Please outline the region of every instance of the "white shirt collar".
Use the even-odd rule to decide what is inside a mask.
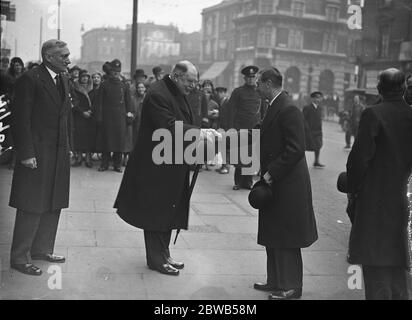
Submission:
[[[283,91],[280,91],[271,101],[269,105],[272,105],[273,103]]]
[[[56,83],[56,79],[55,78],[58,74],[56,73],[52,70],[46,66],[45,66],[50,75],[55,83]]]
[[[316,110],[318,107],[313,101],[312,104]]]

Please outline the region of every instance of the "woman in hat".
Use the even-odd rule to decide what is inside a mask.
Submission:
[[[92,109],[92,104],[88,94],[91,84],[91,76],[86,70],[82,70],[79,74],[79,86],[74,88],[78,101],[73,108],[73,135],[75,156],[76,160],[73,166],[80,166],[83,161],[83,153],[86,153],[85,164],[89,168],[93,167],[91,155],[95,145],[96,135],[96,123],[93,117],[94,113]]]
[[[92,105],[93,114],[93,118],[96,124],[96,138],[95,143],[93,147],[93,152],[101,152],[102,139],[101,135],[102,135],[101,131],[102,115],[101,106],[101,102],[99,98],[100,90],[101,85],[103,81],[103,75],[98,72],[92,74],[92,78],[93,88],[89,93],[89,97]]]

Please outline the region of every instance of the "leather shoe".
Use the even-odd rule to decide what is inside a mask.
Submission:
[[[240,186],[236,185],[234,185],[233,187],[233,191],[234,189],[235,191],[240,190]]]
[[[318,163],[314,163],[314,167],[317,168],[325,168],[325,165]]]
[[[276,291],[269,295],[268,298],[270,300],[286,300],[297,299],[301,298],[302,294],[302,289],[300,288],[301,289],[282,290]]]
[[[180,270],[184,268],[184,263],[182,262],[174,261],[173,258],[169,257],[167,260],[168,264],[175,268],[176,269]]]
[[[101,172],[107,171],[109,169],[106,167],[99,167],[98,171]]]
[[[32,259],[35,260],[42,260],[47,261],[53,263],[64,263],[65,261],[65,257],[52,254],[34,254],[36,255],[32,255]]]
[[[162,265],[157,267],[150,265],[147,266],[152,270],[158,271],[159,272],[163,274],[176,276],[179,275],[179,270],[178,270],[169,264],[164,264]]]
[[[267,284],[259,283],[255,283],[254,285],[254,289],[262,291],[275,291],[279,289],[272,286]]]
[[[123,172],[121,168],[114,168],[114,171],[120,173],[122,173]]]
[[[16,270],[22,273],[29,275],[38,276],[42,275],[42,270],[32,264],[11,264],[11,268]]]

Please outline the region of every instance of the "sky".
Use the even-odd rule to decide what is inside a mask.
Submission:
[[[133,0],[61,0],[61,20],[62,28],[61,39],[68,43],[72,59],[80,59],[81,35],[81,28],[83,24],[85,31],[98,27],[118,27],[123,28],[132,22]],[[16,55],[15,48],[18,54],[24,61],[38,60],[39,56],[40,30],[40,20],[43,16],[43,40],[57,38],[56,16],[57,0],[11,0],[16,6],[16,22],[7,22],[4,27],[3,36],[12,50],[12,56]],[[199,31],[201,27],[201,15],[202,9],[218,4],[223,0],[139,0],[138,21],[145,22],[151,21],[158,24],[168,25],[172,24],[177,26],[180,31],[187,32]]]

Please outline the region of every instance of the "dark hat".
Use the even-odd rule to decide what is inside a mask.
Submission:
[[[348,192],[347,174],[346,172],[342,172],[339,176],[337,182],[337,188],[339,192],[347,194]]]
[[[11,66],[12,65],[16,63],[18,63],[23,66],[24,66],[23,60],[19,57],[13,57],[10,62]]]
[[[81,77],[86,75],[87,76],[90,78],[91,77],[90,73],[86,70],[81,70],[79,74],[79,78],[81,78]]]
[[[139,77],[145,77],[143,78],[147,79],[147,75],[146,75],[144,70],[142,69],[137,69],[134,74],[133,78],[136,79]]]
[[[163,71],[163,69],[159,66],[157,66],[152,69],[152,73],[155,75]]]
[[[217,92],[225,92],[226,93],[227,92],[227,88],[223,87],[218,87],[214,90]]]
[[[102,68],[103,71],[107,74],[109,74],[111,71],[112,70],[110,62],[105,62]]]
[[[265,208],[269,206],[273,201],[273,195],[271,187],[264,181],[262,180],[256,183],[249,194],[248,199],[251,206],[256,209],[260,210]]]
[[[82,69],[76,65],[74,66],[73,67],[69,69],[69,73],[71,73],[76,70],[80,72]]]
[[[242,74],[246,76],[253,76],[257,74],[259,70],[259,68],[255,66],[248,66],[244,68],[241,71]]]
[[[121,72],[121,64],[120,60],[116,59],[114,59],[114,60],[110,62],[110,66],[112,71]]]
[[[310,97],[312,98],[316,98],[318,96],[323,96],[323,93],[319,91],[314,91],[316,92],[311,93]]]

